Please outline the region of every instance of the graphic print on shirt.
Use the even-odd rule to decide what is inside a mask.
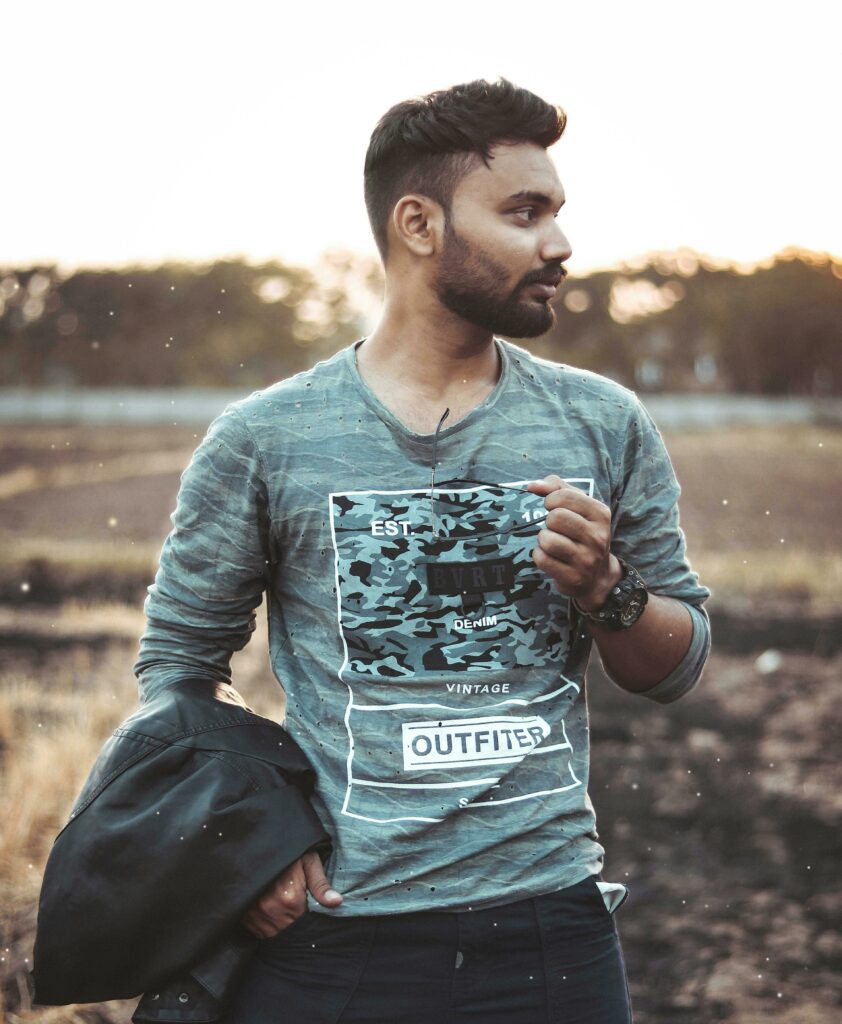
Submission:
[[[346,720],[349,738],[348,787],[342,812],[371,821],[440,820],[451,807],[489,807],[564,791],[581,785],[570,763],[572,752],[562,721],[580,689],[561,675],[570,646],[569,602],[530,558],[546,513],[542,497],[527,492],[525,483],[499,485],[454,483],[437,486],[432,507],[430,489],[332,493],[329,498],[336,567],[339,626],[346,655],[339,677],[350,688]],[[592,479],[568,480],[592,496]],[[555,684],[540,688],[549,671]]]

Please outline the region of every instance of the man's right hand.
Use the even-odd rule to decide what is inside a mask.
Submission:
[[[242,925],[255,936],[262,939],[270,938],[291,924],[307,910],[306,894],[308,890],[319,903],[327,907],[337,907],[342,901],[342,896],[332,888],[324,872],[320,855],[315,851],[308,851],[285,870],[263,893],[241,918]]]

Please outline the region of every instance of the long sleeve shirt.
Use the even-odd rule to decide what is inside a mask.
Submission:
[[[312,369],[231,404],[211,425],[182,477],[172,528],[146,601],[147,626],[135,666],[142,697],[196,675],[230,682],[230,655],[248,642],[263,593],[267,594],[272,668],[286,695],[286,724],[318,774],[313,804],[335,845],[327,874],[345,898],[333,915],[356,915],[489,906],[560,889],[601,871],[603,854],[588,793],[589,738],[585,672],[592,643],[562,594],[530,558],[545,514],[542,498],[525,490],[527,482],[554,472],[612,509],[612,551],[636,567],[650,590],[685,602],[694,622],[687,655],[669,676],[637,697],[666,704],[685,695],[699,679],[711,642],[704,602],[709,594],[687,562],[677,503],[681,491],[658,429],[634,393],[598,374],[539,359],[499,339],[501,378],[486,400],[438,435],[435,489],[431,487],[433,436],[414,433],[380,402],[359,375],[353,345]]]

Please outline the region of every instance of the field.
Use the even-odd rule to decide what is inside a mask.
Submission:
[[[839,1013],[840,789],[833,744],[842,718],[833,690],[841,665],[839,625],[842,620],[842,482],[839,476],[842,432],[818,426],[738,429],[666,435],[683,493],[681,509],[692,564],[712,591],[715,649],[698,689],[674,706],[662,707],[629,696],[610,684],[595,661],[589,679],[593,755],[591,790],[607,855],[605,877],[628,882],[632,897],[618,913],[638,1024],[777,1023],[824,1024]],[[178,477],[199,437],[187,428],[20,427],[0,428],[0,636],[4,665],[0,703],[0,817],[4,824],[0,847],[0,1021],[127,1023],[136,1001],[75,1008],[30,1008],[26,984],[41,871],[52,842],[102,742],[136,702],[131,666],[143,623],[141,604],[173,506]],[[247,649],[234,657],[234,682],[258,711],[276,719],[283,714],[283,698],[268,666],[264,623]]]

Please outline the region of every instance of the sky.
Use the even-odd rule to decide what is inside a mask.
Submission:
[[[256,0],[147,0],[142,4],[44,0],[0,8],[2,128],[0,154],[0,268],[55,263],[65,270],[232,257],[308,265],[332,248],[376,256],[362,197],[362,167],[370,133],[379,117],[395,102],[470,79],[506,77],[566,109],[566,133],[552,151],[568,199],[559,220],[572,245],[571,274],[582,274],[656,251],[688,247],[718,260],[749,264],[790,246],[842,254],[842,222],[838,203],[840,79],[837,71],[842,5],[819,0],[783,4],[774,0],[512,3],[499,0],[428,0],[424,4],[377,0],[294,4]]]

